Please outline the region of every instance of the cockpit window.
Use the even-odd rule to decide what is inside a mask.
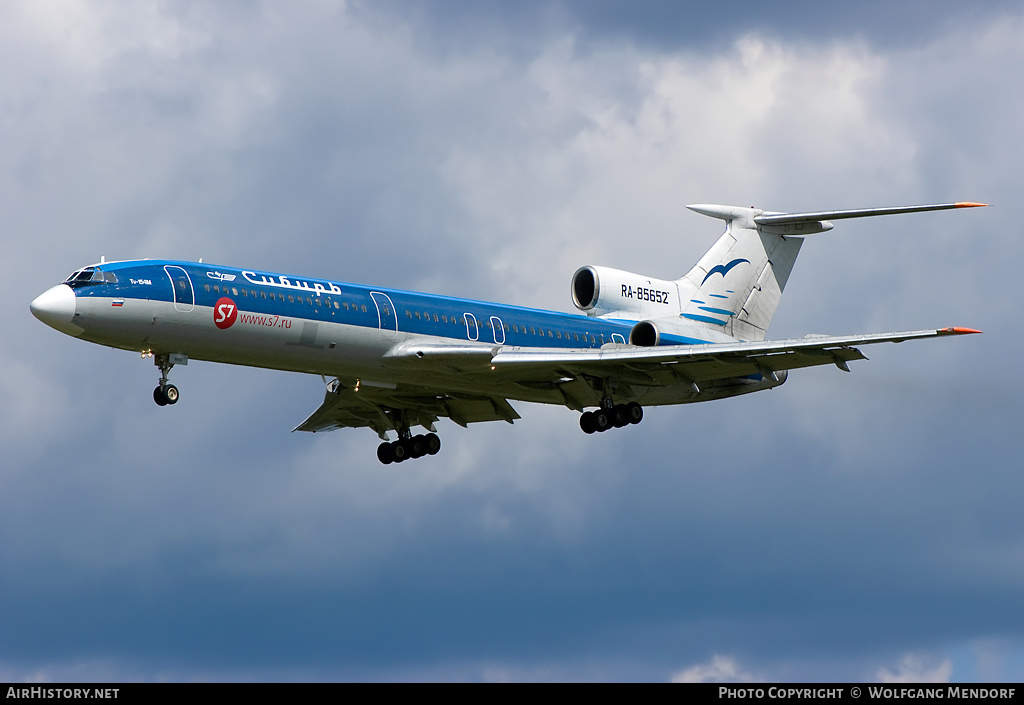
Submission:
[[[64,283],[74,288],[99,284],[116,284],[118,280],[115,274],[111,272],[105,272],[97,267],[87,267],[75,272],[66,279]]]

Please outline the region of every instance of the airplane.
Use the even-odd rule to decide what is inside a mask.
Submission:
[[[571,277],[570,294],[580,315],[194,262],[161,260],[104,261],[82,268],[32,301],[29,308],[38,319],[60,332],[105,346],[135,351],[153,360],[161,374],[152,398],[161,407],[177,404],[180,391],[167,379],[172,367],[197,360],[319,374],[327,386],[322,404],[293,430],[315,432],[347,427],[369,427],[381,438],[376,457],[385,464],[436,454],[442,446],[434,423],[444,417],[464,427],[471,423],[520,419],[509,400],[560,405],[580,412],[579,425],[587,435],[641,422],[645,407],[709,401],[782,386],[792,369],[831,364],[848,373],[848,362],[867,358],[855,346],[981,332],[961,327],[849,336],[819,336],[771,341],[764,338],[805,237],[832,229],[832,220],[976,207],[988,204],[960,202],[945,204],[802,213],[776,213],[753,208],[704,204],[687,206],[694,212],[725,221],[726,231],[687,274],[674,282],[601,266],[582,266]],[[423,427],[428,433],[413,435],[412,428]]]

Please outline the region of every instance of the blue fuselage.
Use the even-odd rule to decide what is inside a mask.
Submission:
[[[332,323],[389,332],[524,347],[597,348],[608,343],[627,343],[634,321],[598,318],[427,294],[196,263],[146,260],[103,264],[100,269],[117,281],[70,282],[78,299],[111,299],[116,308],[130,308],[133,303],[143,301],[172,303],[179,313],[205,312],[222,331],[233,326],[296,329],[303,322]],[[697,344],[709,341],[664,334],[662,344]]]

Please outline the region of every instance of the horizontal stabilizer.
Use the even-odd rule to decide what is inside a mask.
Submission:
[[[815,212],[809,213],[766,213],[754,217],[754,222],[759,225],[781,225],[797,223],[833,220],[932,211],[944,210],[960,208],[983,207],[989,204],[970,202],[958,202],[946,204],[925,205],[898,207]]]

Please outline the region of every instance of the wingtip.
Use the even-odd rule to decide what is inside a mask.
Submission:
[[[983,207],[987,207],[991,204],[976,202],[956,202],[954,205],[955,208],[964,208]]]
[[[947,327],[936,332],[941,334],[952,335],[979,334],[983,331],[975,329],[963,327]]]

